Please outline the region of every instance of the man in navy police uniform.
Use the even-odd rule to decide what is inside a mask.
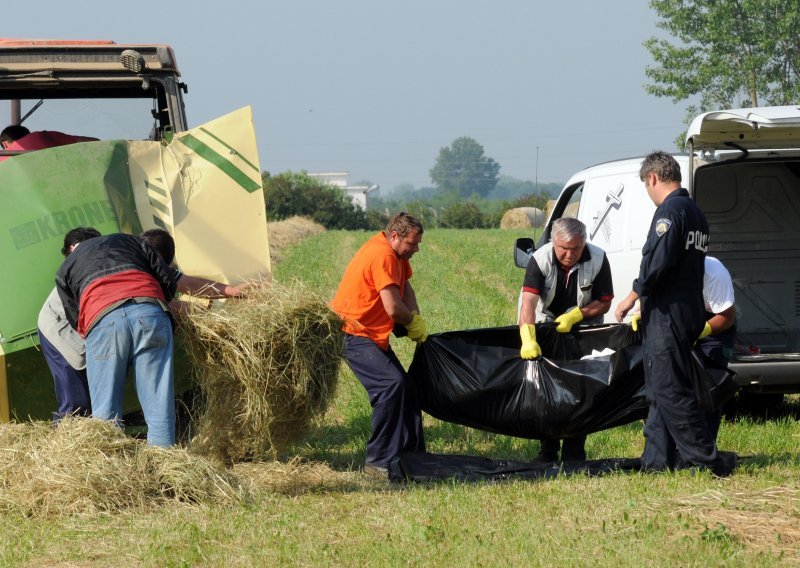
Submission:
[[[681,184],[680,164],[670,155],[659,150],[646,156],[640,169],[640,175],[650,198],[657,207],[643,248],[639,275],[630,294],[618,304],[614,315],[620,322],[639,298],[642,312],[644,369],[649,409],[644,431],[645,447],[641,461],[643,470],[656,471],[689,467],[707,468],[717,475],[729,475],[735,466],[735,454],[717,452],[715,436],[695,396],[690,379],[691,349],[696,340],[708,333],[703,295],[704,264],[707,248],[709,229],[707,220]]]

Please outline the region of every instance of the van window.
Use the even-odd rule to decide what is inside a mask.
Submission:
[[[580,182],[563,190],[558,202],[556,203],[550,216],[550,221],[545,229],[540,240],[537,244],[538,247],[550,241],[551,235],[552,221],[561,217],[578,218],[579,209],[584,187],[584,182]]]
[[[578,218],[579,208],[583,193],[584,183],[580,183],[575,187],[564,208],[560,217]]]

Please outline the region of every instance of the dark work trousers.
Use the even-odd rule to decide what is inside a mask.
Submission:
[[[563,445],[561,440],[557,439],[544,439],[540,440],[540,456],[551,458],[557,461],[559,449],[561,451],[561,461],[586,461],[586,456],[585,447],[586,435],[573,438],[563,439]]]
[[[86,370],[75,370],[61,354],[40,332],[39,338],[43,354],[53,377],[57,406],[57,410],[53,414],[53,421],[56,422],[68,415],[73,414],[83,416],[91,416],[91,407]]]
[[[692,341],[686,337],[679,336],[668,318],[652,317],[644,329],[643,350],[646,389],[649,411],[644,430],[645,448],[642,457],[642,469],[655,471],[691,467],[707,468],[717,475],[729,475],[736,461],[731,455],[718,455],[715,437],[708,417],[699,406],[690,381],[690,353]]]
[[[373,341],[368,338],[346,334],[345,357],[348,364],[367,392],[373,410],[371,436],[367,443],[365,464],[375,466],[386,467],[391,459],[403,451],[425,451],[420,405],[415,389],[409,385],[408,375],[392,350],[384,351]]]

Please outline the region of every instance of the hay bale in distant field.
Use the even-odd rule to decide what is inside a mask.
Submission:
[[[147,446],[144,442],[128,437],[112,423],[86,418],[66,417],[57,428],[45,421],[0,425],[0,511],[12,511],[34,517],[111,513],[134,508],[157,508],[169,503],[218,503],[237,502],[245,496],[236,476],[208,461],[178,448],[159,448]]]
[[[557,200],[555,199],[551,199],[547,201],[545,215],[545,219],[551,218],[550,217],[552,212],[557,202]]]
[[[566,218],[576,218],[579,210],[580,202],[576,200],[567,204],[560,216]],[[548,200],[546,208],[545,219],[549,219],[554,208],[557,203],[557,200]]]
[[[563,212],[561,216],[565,218],[577,218],[579,210],[580,204],[579,200],[574,202],[568,203]]]
[[[543,226],[545,218],[544,214],[540,209],[533,207],[519,207],[507,210],[501,219],[500,226],[501,229],[521,228],[531,228]]]
[[[325,231],[326,229],[321,225],[308,218],[295,216],[281,221],[272,221],[268,223],[268,239],[270,251],[270,258],[272,262],[278,262],[281,258],[281,252],[287,247],[298,243],[308,237]]]
[[[196,435],[190,445],[190,450],[230,464],[241,460],[271,458],[291,446],[326,409],[334,394],[344,343],[341,320],[322,299],[296,283],[290,286],[276,285],[259,288],[246,299],[227,302],[222,309],[208,311],[196,310],[189,316],[188,351],[197,373],[196,379],[203,393],[200,412],[195,425]]]

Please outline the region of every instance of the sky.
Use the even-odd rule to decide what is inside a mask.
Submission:
[[[659,32],[655,14],[643,0],[538,2],[530,0],[370,0],[217,1],[151,0],[123,3],[93,0],[79,2],[10,0],[3,5],[2,38],[109,39],[122,43],[166,43],[172,45],[189,92],[185,99],[190,126],[196,126],[249,104],[253,109],[261,169],[274,174],[286,171],[350,172],[350,182],[379,184],[385,192],[405,183],[418,187],[432,185],[429,174],[439,150],[461,136],[473,137],[501,167],[500,174],[542,183],[565,182],[572,173],[598,162],[646,154],[656,148],[675,150],[674,140],[684,127],[685,104],[646,94],[645,68],[653,62],[642,42]]]

